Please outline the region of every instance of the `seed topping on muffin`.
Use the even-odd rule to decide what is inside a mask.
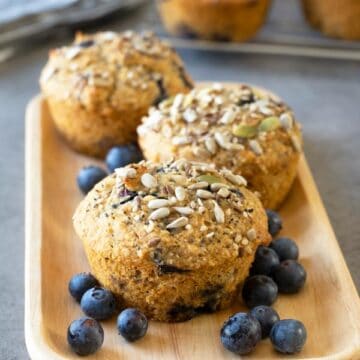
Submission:
[[[213,84],[212,87],[194,89],[186,95],[179,94],[162,102],[157,108],[151,108],[148,116],[143,118],[143,123],[138,129],[138,134],[142,135],[149,131],[160,132],[170,138],[174,147],[180,147],[184,145],[192,144],[192,151],[194,155],[201,155],[209,157],[216,154],[218,149],[231,150],[241,150],[248,149],[258,156],[263,154],[266,137],[273,131],[284,131],[289,134],[289,138],[295,150],[301,152],[301,142],[294,130],[294,120],[292,112],[285,104],[270,97],[265,97],[247,85],[240,85],[236,87],[224,87],[220,84]]]
[[[144,161],[121,168],[115,170],[116,185],[112,191],[117,192],[117,203],[112,204],[112,208],[126,213],[133,218],[135,222],[145,221],[147,233],[151,233],[157,227],[169,230],[177,229],[186,230],[191,230],[190,220],[194,213],[201,214],[210,212],[215,223],[220,224],[231,221],[231,217],[242,215],[246,217],[251,217],[252,210],[245,207],[243,203],[243,195],[240,189],[246,185],[246,180],[240,175],[236,175],[226,169],[217,170],[214,165],[180,159],[175,161],[170,161],[162,165]],[[246,235],[249,240],[255,240],[256,234],[255,229],[250,229]],[[207,227],[199,230],[209,231],[206,237],[211,238],[216,234]],[[127,209],[125,205],[132,202]],[[119,204],[124,206],[121,210]]]

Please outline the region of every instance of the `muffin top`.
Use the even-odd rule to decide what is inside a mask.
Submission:
[[[162,41],[150,32],[137,33],[130,31],[120,33],[110,32],[102,32],[91,35],[77,33],[73,44],[49,51],[49,60],[40,77],[40,84],[45,95],[61,100],[72,100],[78,102],[83,106],[90,108],[104,103],[116,108],[129,105],[136,106],[139,101],[139,96],[150,104],[156,104],[170,94],[180,91],[186,92],[187,89],[192,88],[192,81],[185,72],[181,59],[167,42]]]
[[[288,106],[268,93],[247,85],[224,86],[220,84],[213,84],[212,86],[195,88],[187,94],[179,94],[164,101],[157,107],[152,107],[149,111],[149,115],[143,118],[143,124],[138,127],[138,133],[142,144],[141,138],[149,135],[158,135],[163,142],[162,152],[166,146],[172,156],[200,159],[204,161],[212,161],[229,166],[228,162],[216,161],[225,158],[235,163],[253,161],[264,167],[271,167],[276,160],[272,153],[280,154],[284,152],[301,152],[301,137],[300,126],[294,119],[293,114]],[[146,144],[144,150],[146,156]]]
[[[146,259],[154,263],[164,272],[172,272],[198,269],[204,266],[214,266],[227,260],[231,261],[246,254],[253,253],[259,244],[268,242],[267,221],[265,212],[258,198],[246,188],[246,179],[226,169],[217,170],[214,165],[188,161],[182,159],[161,164],[143,161],[117,170],[97,185],[80,204],[74,216],[74,225],[79,237],[86,241],[91,248],[109,258],[126,257],[130,256],[140,259]]]

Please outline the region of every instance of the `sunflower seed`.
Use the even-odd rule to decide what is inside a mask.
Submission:
[[[174,207],[175,210],[179,213],[183,215],[190,215],[194,213],[194,210],[190,207]]]
[[[201,189],[200,189],[196,191],[196,196],[203,199],[209,199],[214,197],[214,195],[209,191]]]
[[[156,209],[164,207],[171,205],[170,204],[169,200],[165,199],[153,199],[155,200],[150,200],[148,203],[148,208],[152,209]]]
[[[256,140],[249,140],[249,145],[252,151],[257,155],[261,155],[263,152],[263,151],[258,141]]]
[[[168,229],[172,229],[176,228],[183,227],[188,224],[188,218],[184,217],[180,217],[172,222],[165,227]]]
[[[147,225],[145,229],[147,233],[151,233],[154,229],[155,228],[155,224],[154,222],[150,220],[148,225]]]
[[[173,137],[172,142],[173,145],[186,145],[191,143],[192,141],[190,137],[186,136],[176,136],[178,137]]]
[[[216,234],[213,232],[211,232],[207,234],[206,237],[206,238],[210,238],[214,236]]]
[[[215,140],[220,147],[224,149],[229,149],[229,145],[230,143],[228,137],[221,133],[220,132],[216,132],[214,135]]]
[[[236,116],[236,112],[231,109],[228,109],[223,115],[220,120],[220,123],[225,124],[229,124],[233,122]]]
[[[289,113],[284,113],[279,117],[281,125],[285,130],[289,130],[292,129],[293,125],[293,120]]]
[[[189,190],[199,189],[203,189],[208,187],[209,183],[205,181],[202,181],[195,183],[189,186],[188,187]]]
[[[222,188],[229,188],[230,186],[224,183],[212,183],[210,186],[211,190],[213,191],[217,191]]]
[[[225,178],[231,182],[236,185],[245,186],[247,185],[247,182],[245,178],[244,178],[240,175],[236,175],[231,172],[231,171],[224,169],[223,171],[222,169],[222,174],[223,174]]]
[[[148,173],[144,173],[141,177],[141,181],[144,186],[148,188],[153,188],[157,186],[157,181],[152,175]]]
[[[221,187],[217,193],[220,197],[225,198],[226,198],[230,195],[230,191],[227,188],[223,187],[222,188]]]
[[[155,220],[160,219],[166,217],[170,214],[170,212],[169,208],[163,207],[155,210],[150,214],[149,219],[151,220]]]
[[[203,232],[207,231],[208,227],[205,225],[201,225],[200,230],[202,232]]]
[[[253,228],[251,228],[251,229],[247,231],[247,238],[251,241],[255,240],[257,233],[256,235],[256,230]]]
[[[208,151],[212,154],[215,154],[217,149],[216,141],[211,137],[207,137],[205,140],[205,146]]]
[[[292,144],[296,151],[301,152],[302,148],[301,149],[301,144],[297,136],[293,134],[290,134],[290,136]]]
[[[175,188],[175,193],[176,197],[179,201],[183,201],[185,199],[186,195],[185,189],[183,187],[179,186]]]
[[[184,111],[183,116],[184,120],[189,123],[191,123],[197,120],[198,116],[196,112],[192,109],[190,108],[188,108]]]
[[[116,176],[117,175],[118,175],[123,178],[135,178],[137,174],[136,170],[133,168],[119,168],[115,169]]]
[[[175,181],[175,183],[181,185],[185,185],[187,182],[187,178],[185,176],[176,174],[171,176],[171,179]]]
[[[216,201],[213,201],[214,205],[214,212],[215,218],[218,224],[219,223],[224,223],[225,221],[225,216],[224,212],[221,208]]]

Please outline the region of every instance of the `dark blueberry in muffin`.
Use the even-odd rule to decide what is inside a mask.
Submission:
[[[195,39],[199,37],[197,33],[189,26],[185,24],[179,24],[176,29],[176,33],[180,36],[184,38],[193,39]]]
[[[271,329],[276,322],[280,320],[278,313],[272,308],[268,306],[263,305],[259,305],[252,309],[249,313],[258,320],[261,326],[262,338],[265,338],[269,336]]]
[[[85,314],[93,318],[98,320],[102,320],[110,318],[114,313],[116,309],[116,303],[115,299],[113,295],[109,290],[99,287],[94,287],[85,292],[81,300],[81,308]]]
[[[78,302],[80,302],[83,295],[86,291],[100,284],[98,283],[97,279],[94,276],[89,273],[85,273],[80,273],[73,276],[70,280],[68,286],[69,291],[73,298]]]
[[[307,338],[307,334],[306,329],[302,322],[297,320],[289,319],[284,319],[286,320],[281,320],[276,323],[271,330],[270,335],[270,339],[273,345],[276,350],[282,353],[289,354],[293,354],[301,351],[305,343]]]
[[[268,230],[272,237],[273,236],[274,237],[282,228],[282,222],[281,218],[278,213],[272,210],[268,209],[266,211],[268,219]]]
[[[228,350],[232,352],[237,354],[242,355],[250,353],[261,339],[261,328],[260,324],[257,319],[249,314],[243,313],[238,313],[230,317],[225,323],[224,323],[220,333],[221,337],[221,341],[224,347]]]
[[[67,340],[69,345],[73,352],[81,356],[89,355],[94,353],[102,346],[104,338],[104,333],[101,324],[96,320],[88,317],[84,317],[73,321],[68,328],[67,335]]]
[[[279,292],[284,293],[296,293],[304,286],[306,279],[307,274],[303,266],[295,260],[285,260],[278,265],[273,271],[272,276],[274,280],[278,286]]]
[[[299,256],[299,250],[297,244],[292,239],[285,237],[279,237],[271,242],[269,246],[272,249],[278,254],[280,261],[287,260],[297,260]]]
[[[267,305],[269,306],[274,303],[277,297],[278,293],[278,288],[275,282],[270,277],[263,275],[254,275],[246,279],[242,291],[242,296],[244,301],[246,305],[250,308],[261,305]]]
[[[77,182],[80,189],[84,194],[86,194],[99,182],[107,176],[107,175],[106,171],[101,168],[97,166],[89,166],[82,168],[79,172],[77,178]]]
[[[129,308],[122,311],[118,317],[117,322],[117,327],[120,334],[128,341],[132,342],[137,340],[141,338],[146,334],[148,326],[148,321],[146,317],[143,313],[136,309],[132,308]]]
[[[87,48],[92,46],[96,43],[95,42],[94,40],[85,40],[76,44],[78,45],[78,46],[83,48]]]
[[[117,168],[123,167],[127,165],[132,163],[136,163],[142,160],[143,158],[142,154],[140,150],[136,145],[131,143],[126,145],[116,146],[110,149],[106,156],[106,164],[110,172],[113,172]]]
[[[250,270],[250,274],[253,275],[259,274],[262,275],[270,275],[272,271],[275,266],[279,265],[280,262],[277,253],[273,250],[267,247],[263,246],[259,246],[256,251],[255,258]]]

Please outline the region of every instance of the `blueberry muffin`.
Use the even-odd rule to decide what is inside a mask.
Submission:
[[[164,24],[167,30],[175,35],[192,38],[200,38],[218,41],[245,41],[254,36],[265,20],[270,2],[270,0],[220,0],[216,1],[210,0],[158,0],[158,8]]]
[[[181,60],[174,50],[165,42],[160,40],[151,33],[138,34],[129,31],[121,33],[105,32],[89,35],[78,33],[72,45],[50,51],[49,60],[41,75],[40,82],[42,91],[46,99],[56,126],[61,134],[75,150],[92,156],[103,156],[111,146],[133,142],[136,138],[136,128],[148,108],[170,95],[180,92],[187,92],[192,86],[192,81],[186,73]]]
[[[83,242],[92,272],[104,286],[114,292],[122,306],[138,308],[152,319],[163,321],[183,321],[203,312],[212,312],[229,306],[237,294],[238,287],[246,277],[258,245],[269,243],[270,237],[267,228],[267,218],[259,198],[245,187],[246,179],[226,169],[216,170],[215,165],[180,160],[159,164],[143,161],[117,170],[97,185],[80,204],[74,215],[74,224],[76,232]]]
[[[310,24],[314,27],[320,30],[327,35],[344,39],[355,40],[360,40],[360,0],[303,0],[302,2],[305,15]]]
[[[146,158],[153,161],[165,161],[173,157],[214,163],[219,167],[225,167],[236,173],[241,173],[248,181],[249,188],[259,193],[264,206],[268,208],[277,208],[285,198],[295,178],[302,145],[300,128],[288,106],[268,93],[246,85],[225,86],[215,84],[209,87],[193,89],[188,95],[179,94],[150,109],[148,116],[143,119],[143,123],[138,129],[139,143]]]

